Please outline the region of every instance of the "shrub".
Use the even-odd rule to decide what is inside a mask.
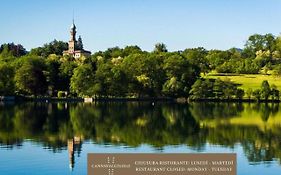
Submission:
[[[66,95],[64,91],[58,91],[57,97],[62,98],[66,96],[64,95]]]

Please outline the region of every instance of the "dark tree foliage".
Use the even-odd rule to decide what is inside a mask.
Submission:
[[[76,69],[78,64],[73,61],[65,61],[60,64],[59,71],[59,80],[57,86],[59,87],[58,90],[69,91],[70,89],[70,80],[73,75],[75,67]]]
[[[63,53],[63,51],[68,50],[68,44],[66,42],[54,40],[55,41],[49,42],[51,43],[46,44],[42,47],[38,47],[38,48],[31,49],[30,53],[31,55],[35,55],[45,57],[47,57],[51,54],[62,55]]]
[[[275,48],[275,36],[274,36],[271,34],[259,35],[261,34],[255,34],[251,36],[250,36],[247,41],[245,47],[243,54],[244,53],[246,57],[254,58],[256,53],[256,52],[261,50],[264,51],[268,50],[272,52]]]
[[[200,71],[199,67],[190,64],[190,61],[178,54],[173,54],[165,59],[164,62],[164,69],[165,71],[167,76],[167,80],[163,86],[163,91],[168,95],[174,97],[187,97],[191,88],[191,87],[196,80],[199,76],[200,75]]]
[[[79,50],[83,50],[83,44],[81,36],[79,36],[78,39],[76,49]]]
[[[197,48],[187,49],[181,54],[186,58],[187,58],[190,63],[200,68],[200,70],[202,73],[206,73],[210,71],[210,65],[209,60],[206,59],[207,51],[207,50],[201,47]]]
[[[20,66],[16,71],[15,77],[16,87],[18,92],[21,93],[29,95],[45,95],[48,87],[47,80],[45,73],[46,67],[45,63],[41,58],[33,57],[25,57]]]
[[[163,52],[168,52],[167,47],[164,43],[159,43],[155,44],[154,52],[158,53]]]
[[[4,64],[0,64],[0,96],[5,95],[11,95],[13,94],[15,89],[14,76],[14,68],[6,63],[2,63]]]
[[[141,53],[142,51],[140,47],[138,46],[126,46],[123,50],[124,56],[129,56],[131,54]]]
[[[269,84],[267,80],[265,80],[262,82],[261,89],[261,97],[265,99],[265,100],[269,100],[268,99],[271,94],[271,89]]]
[[[27,52],[26,49],[20,44],[9,43],[5,44],[2,44],[0,47],[0,57],[2,58],[14,56],[12,57],[19,57],[24,55],[28,53]]]
[[[232,99],[236,98],[237,99],[241,99],[245,95],[244,90],[238,88],[238,85],[228,80],[224,80],[224,81],[219,79],[213,80],[215,79],[200,79],[195,82],[190,91],[190,98],[194,100],[203,99]]]

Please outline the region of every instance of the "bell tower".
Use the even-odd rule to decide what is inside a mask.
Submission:
[[[77,40],[76,42],[76,27],[74,21],[74,19],[70,29],[70,36],[69,47],[69,51],[70,53],[74,53]]]
[[[83,49],[82,37],[81,39],[80,35],[77,41],[76,38],[76,33],[77,33],[75,24],[73,18],[72,24],[70,28],[70,38],[68,42],[68,50],[63,51],[63,55],[65,56],[66,55],[70,56],[76,59],[82,57],[80,56],[84,56],[89,57],[91,54],[91,52]]]

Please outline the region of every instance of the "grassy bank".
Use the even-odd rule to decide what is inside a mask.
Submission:
[[[268,81],[270,85],[275,84],[280,92],[281,90],[281,77],[277,77],[272,75],[252,74],[215,74],[211,73],[203,77],[206,78],[210,78],[215,79],[219,78],[222,80],[226,79],[230,79],[233,82],[239,84],[241,84],[241,88],[245,90],[252,88],[253,90],[258,89],[260,88],[262,83],[264,80],[268,80]]]

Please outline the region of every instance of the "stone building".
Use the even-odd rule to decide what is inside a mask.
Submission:
[[[73,22],[72,25],[70,29],[70,39],[68,43],[68,50],[64,51],[63,54],[64,55],[68,55],[74,57],[76,59],[81,57],[82,56],[90,56],[91,54],[91,52],[83,49],[83,45],[81,36],[80,35],[77,41],[76,38],[76,27],[73,20]]]

